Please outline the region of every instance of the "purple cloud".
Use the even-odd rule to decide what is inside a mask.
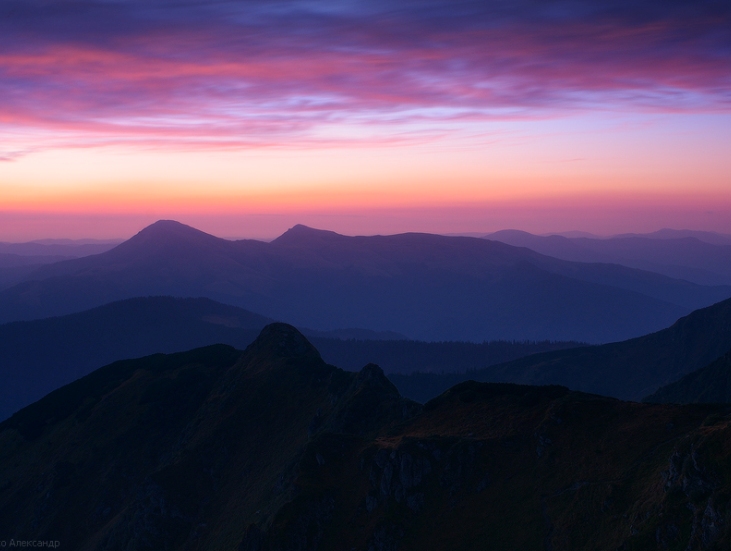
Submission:
[[[528,2],[462,2],[397,0],[393,2],[137,1],[7,1],[0,6],[0,133],[43,134],[49,143],[80,144],[128,142],[208,145],[217,147],[334,141],[321,129],[335,125],[375,127],[382,139],[397,139],[388,128],[418,132],[443,131],[443,125],[508,117],[539,117],[579,109],[629,109],[668,112],[728,112],[731,108],[731,8],[727,2]]]

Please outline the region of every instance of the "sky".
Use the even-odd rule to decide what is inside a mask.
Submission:
[[[668,227],[731,232],[731,4],[727,1],[528,1],[391,0],[387,1],[5,0],[0,5],[0,242],[44,238],[125,238],[159,218],[174,218],[220,236],[268,238],[299,222],[352,235],[424,230],[437,233],[486,232],[513,227],[539,233],[579,230],[602,234],[651,231]]]

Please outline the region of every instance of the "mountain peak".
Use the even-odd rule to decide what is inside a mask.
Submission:
[[[301,224],[297,224],[275,239],[272,243],[289,245],[292,244],[299,244],[316,242],[336,238],[342,238],[343,236],[333,231],[316,229]]]
[[[159,220],[142,229],[138,234],[132,238],[143,236],[203,236],[214,237],[197,229],[174,220]]]
[[[286,323],[276,322],[265,326],[255,341],[247,348],[247,352],[277,358],[301,358],[306,357],[321,360],[320,354],[310,342],[294,327]]]
[[[209,247],[217,243],[223,243],[223,240],[192,227],[173,220],[159,220],[143,229],[135,235],[112,250],[115,255],[136,254],[141,251],[148,254],[158,254],[161,249],[175,248],[195,246],[205,246]]]
[[[314,228],[312,228],[303,224],[297,224],[285,232],[286,233],[311,232],[324,231],[322,230],[318,230]]]
[[[368,386],[381,389],[384,392],[392,396],[401,397],[395,385],[387,378],[381,367],[373,363],[369,363],[358,372],[355,379],[355,385],[359,387],[364,387]]]
[[[488,238],[495,236],[500,237],[534,237],[536,236],[526,231],[515,229],[503,229],[484,236]]]

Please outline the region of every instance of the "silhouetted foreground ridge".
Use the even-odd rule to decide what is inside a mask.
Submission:
[[[727,460],[731,442],[730,409],[718,406],[679,406],[627,403],[559,388],[466,382],[422,406],[403,398],[375,364],[354,374],[323,363],[318,351],[292,326],[272,323],[243,353],[223,345],[111,364],[57,390],[0,424],[0,538],[58,540],[66,550],[227,550],[231,551],[489,549],[727,549],[731,543],[731,465]]]

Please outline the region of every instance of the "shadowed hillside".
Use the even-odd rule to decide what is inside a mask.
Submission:
[[[731,351],[705,367],[697,370],[670,384],[662,387],[643,400],[650,403],[676,403],[680,404],[693,403],[731,403]]]
[[[244,310],[205,299],[176,299],[169,297],[146,297],[117,302],[84,312],[60,317],[0,325],[0,419],[4,419],[18,409],[39,399],[49,392],[115,360],[137,357],[159,352],[168,353],[216,343],[224,343],[241,348],[246,347],[271,320]]]
[[[203,296],[321,331],[353,327],[399,333],[418,340],[575,340],[585,342],[606,342],[636,336],[665,327],[689,311],[731,296],[730,287],[706,287],[620,266],[565,262],[524,249],[482,239],[421,234],[363,237],[352,237],[296,226],[269,244],[252,240],[226,241],[172,221],[159,221],[108,252],[40,267],[24,282],[0,292],[0,321],[40,318],[79,311],[124,298],[154,295]]]
[[[625,399],[640,400],[660,387],[710,363],[731,348],[731,299],[696,311],[664,330],[638,338],[616,343],[535,354],[510,362],[459,375],[417,374],[391,376],[404,395],[420,401],[426,401],[461,380],[469,380],[531,384],[559,384],[578,390]]]
[[[236,307],[201,298],[142,297],[117,302],[80,313],[46,319],[0,325],[0,420],[57,388],[116,360],[143,356],[158,352],[169,353],[196,347],[221,343],[243,349],[251,343],[270,319]],[[327,361],[355,371],[369,362],[379,362],[388,370],[407,372],[418,369],[433,369],[437,371],[464,371],[521,357],[538,351],[566,348],[577,344],[547,342],[529,343],[497,342],[480,344],[459,342],[451,343],[423,343],[401,339],[388,341],[374,340],[397,335],[354,329],[326,332],[301,329],[323,352]]]
[[[59,541],[62,548],[81,550],[164,549],[172,551],[188,549],[232,551],[479,549],[723,549],[731,545],[730,467],[726,458],[731,445],[730,409],[716,406],[676,406],[627,403],[552,387],[463,383],[423,407],[402,398],[377,366],[369,365],[358,373],[347,373],[324,363],[315,349],[291,326],[276,324],[266,327],[244,353],[220,345],[172,355],[158,355],[112,364],[48,395],[0,424],[0,532],[21,540]]]

